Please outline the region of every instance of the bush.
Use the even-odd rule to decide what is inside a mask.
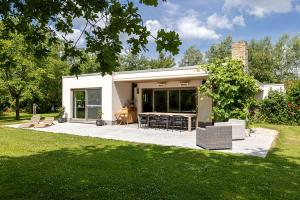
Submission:
[[[255,79],[244,71],[244,66],[241,61],[229,59],[223,60],[217,60],[212,63],[208,65],[204,66],[209,73],[210,74],[207,79],[205,83],[200,86],[199,90],[201,95],[211,97],[213,101],[213,116],[214,121],[226,121],[231,118],[246,119],[247,111],[252,101],[254,101],[254,97],[258,90]]]
[[[257,119],[261,119],[264,123],[265,122],[280,124],[285,124],[289,122],[288,108],[286,95],[282,92],[277,91],[273,91],[271,90],[268,95],[268,97],[261,101],[259,111],[259,116],[261,116]]]
[[[295,123],[300,124],[300,81],[296,81],[288,87],[287,92],[288,109],[288,113],[290,117],[291,120]]]

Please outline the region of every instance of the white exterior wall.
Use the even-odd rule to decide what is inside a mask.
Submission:
[[[257,99],[265,99],[267,97],[270,90],[276,91],[285,92],[285,89],[284,84],[262,84],[261,86],[261,90],[256,96]]]
[[[124,82],[113,82],[112,87],[112,113],[115,113],[121,110],[121,108],[130,103],[131,99],[131,97],[132,83]]]
[[[65,108],[65,116],[69,119],[73,117],[72,115],[73,101],[73,94],[72,90],[75,89],[101,88],[102,88],[102,110],[103,114],[102,118],[105,120],[111,121],[113,119],[112,106],[112,76],[108,75],[102,77],[99,75],[94,75],[90,74],[92,75],[87,75],[79,76],[78,79],[75,77],[63,77],[63,83],[62,100],[62,104]]]

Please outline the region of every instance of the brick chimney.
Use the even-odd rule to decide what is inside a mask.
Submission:
[[[248,71],[248,46],[246,41],[239,41],[237,42],[233,42],[232,45],[232,58],[234,59],[241,60],[245,67],[245,71]]]

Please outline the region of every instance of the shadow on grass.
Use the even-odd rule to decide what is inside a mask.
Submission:
[[[0,157],[0,199],[299,199],[299,186],[300,175],[298,158],[283,157],[276,154],[277,149],[273,150],[272,155],[265,159],[253,157],[210,152],[149,145],[142,145],[121,143],[117,145],[107,145],[104,139],[99,141],[96,145],[83,145],[77,148],[62,148],[57,150],[40,152],[36,154],[20,157],[12,157],[4,156]]]

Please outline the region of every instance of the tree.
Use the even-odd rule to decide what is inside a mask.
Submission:
[[[176,64],[173,57],[171,55],[167,56],[166,55],[165,53],[160,53],[158,59],[152,59],[148,61],[148,65],[149,65],[151,69],[166,68],[174,67]]]
[[[34,80],[36,71],[34,63],[34,59],[31,52],[26,49],[24,45],[25,41],[23,36],[18,35],[14,34],[10,34],[7,39],[0,39],[0,49],[1,47],[0,56],[0,73],[1,87],[6,89],[10,95],[14,103],[16,112],[16,119],[19,120],[20,118],[20,101],[21,97],[32,92],[36,88],[37,84]],[[3,35],[1,29],[4,27],[0,26],[0,31],[0,35]]]
[[[271,83],[278,82],[278,79],[276,78],[275,71],[275,63],[273,57],[273,48],[270,37],[266,37],[261,40],[257,41],[256,40],[252,40],[249,44],[248,52],[249,64],[248,63],[249,73],[252,75],[259,81],[265,83]]]
[[[200,50],[196,49],[193,45],[186,50],[182,59],[179,63],[179,66],[192,66],[202,64],[204,63],[203,58],[203,56]]]
[[[32,103],[37,103],[39,107],[39,112],[48,112],[52,110],[52,108],[57,108],[61,106],[62,98],[62,76],[69,75],[69,65],[67,62],[60,60],[60,51],[62,50],[61,45],[54,45],[50,50],[50,52],[47,57],[44,57],[35,61],[36,65],[35,69],[37,75],[33,80],[38,83],[35,92],[29,96],[26,100],[27,104],[31,102]],[[32,104],[28,105],[31,107]]]
[[[131,0],[127,1],[117,0],[93,1],[71,0],[60,1],[46,0],[41,1],[31,0],[24,1],[8,0],[0,2],[0,15],[5,28],[6,33],[14,32],[24,35],[26,43],[26,47],[30,49],[35,49],[36,55],[45,55],[49,46],[60,39],[64,40],[64,57],[73,60],[72,64],[71,73],[76,74],[80,73],[80,66],[85,60],[81,51],[75,47],[82,38],[86,38],[86,50],[95,54],[97,63],[99,63],[99,69],[103,74],[112,72],[118,64],[118,56],[121,52],[125,42],[131,47],[133,54],[138,54],[143,50],[147,50],[147,45],[150,37],[152,37],[156,43],[156,49],[158,52],[167,51],[174,55],[178,53],[181,42],[178,34],[173,31],[166,31],[162,29],[157,32],[156,36],[151,35],[150,32],[143,23],[142,18],[138,11],[138,6],[157,6],[160,0],[140,0],[137,7]],[[67,35],[75,31],[73,24],[74,21],[80,19],[84,22],[83,29],[78,38],[73,42]],[[121,39],[120,35],[127,35],[126,42]],[[48,41],[46,36],[51,36]]]
[[[247,110],[254,99],[254,97],[258,90],[254,77],[249,75],[244,71],[244,67],[241,61],[234,60],[230,59],[226,59],[216,60],[212,63],[205,66],[206,70],[208,71],[209,75],[205,83],[200,86],[199,90],[201,95],[211,97],[213,101],[213,117],[214,121],[224,121],[230,118],[238,118],[245,119],[246,117]]]
[[[225,37],[223,41],[222,41],[218,44],[216,44],[212,45],[206,53],[207,62],[210,63],[212,63],[217,60],[222,59],[224,60],[225,58],[230,57],[231,57],[231,52],[232,40],[232,36],[229,36]]]
[[[140,55],[135,55],[130,52],[119,56],[119,66],[117,67],[117,71],[126,71],[141,70],[150,68],[148,59],[143,55],[139,54]]]

